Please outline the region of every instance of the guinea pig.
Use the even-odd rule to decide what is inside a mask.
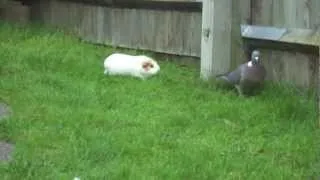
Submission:
[[[104,63],[104,74],[107,75],[118,75],[131,76],[143,79],[145,79],[152,76],[157,74],[160,70],[160,67],[156,61],[150,57],[143,55],[131,55],[120,53],[114,53],[105,58]]]

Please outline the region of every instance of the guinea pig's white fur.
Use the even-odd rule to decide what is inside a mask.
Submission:
[[[153,59],[147,56],[143,55],[131,55],[120,53],[114,53],[107,57],[104,61],[104,74],[109,75],[125,75],[137,77],[143,79],[147,78],[156,74],[160,71],[160,67],[157,62]]]

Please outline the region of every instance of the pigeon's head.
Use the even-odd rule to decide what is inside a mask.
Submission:
[[[251,58],[252,64],[258,64],[260,60],[260,51],[256,50],[254,50],[251,55]]]

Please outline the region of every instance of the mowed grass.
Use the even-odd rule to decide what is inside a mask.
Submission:
[[[213,179],[218,180],[241,179],[245,180],[268,179],[303,179],[320,175],[320,147],[314,98],[312,95],[304,95],[288,88],[269,85],[260,96],[249,98],[240,98],[233,92],[217,89],[200,81],[198,68],[182,67],[175,63],[158,59],[161,66],[160,74],[145,81],[128,77],[108,77],[103,75],[102,63],[105,57],[115,51],[134,54],[139,52],[92,45],[81,42],[75,38],[38,26],[19,27],[1,22],[0,29],[0,98],[11,105],[14,115],[6,121],[0,123],[0,139],[12,142],[16,145],[13,162],[0,164],[1,179],[48,180],[69,180],[76,176],[84,180],[106,179],[111,180],[132,179],[142,180]]]

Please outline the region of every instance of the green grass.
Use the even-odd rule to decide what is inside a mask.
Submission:
[[[215,88],[199,81],[199,71],[191,67],[183,67],[169,61],[159,61],[161,68],[160,74],[146,81],[128,77],[107,77],[103,75],[103,58],[116,50],[109,47],[96,46],[80,42],[75,38],[39,26],[21,27],[2,23],[0,27],[0,98],[11,105],[15,114],[7,121],[0,123],[0,139],[15,142],[14,162],[0,164],[0,173],[3,179],[42,180],[46,179],[59,180],[69,180],[76,176],[84,180],[105,179],[112,180],[131,179],[142,180],[213,179],[218,180],[241,179],[245,180],[258,179],[302,179],[307,177],[320,175],[320,147],[315,105],[312,95],[304,96],[288,88],[269,85],[262,95],[246,99],[238,97],[235,93]],[[138,53],[134,51],[116,49],[121,52]]]

